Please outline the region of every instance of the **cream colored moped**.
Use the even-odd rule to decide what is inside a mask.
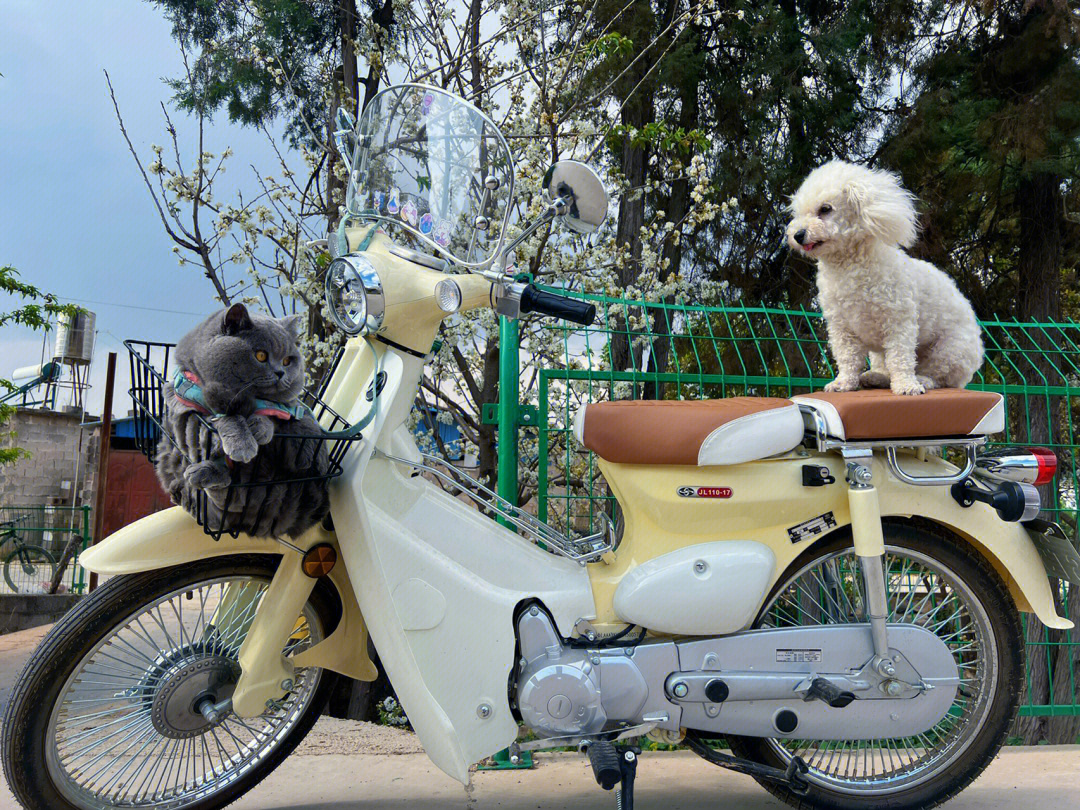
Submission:
[[[630,808],[641,738],[688,746],[712,762],[750,774],[775,795],[798,807],[924,808],[948,799],[971,782],[997,753],[1017,707],[1023,672],[1022,611],[1053,628],[1072,627],[1056,611],[1048,575],[1080,584],[1080,558],[1057,527],[1039,520],[1039,486],[1053,477],[1053,454],[1022,449],[982,453],[987,436],[1005,428],[1004,402],[997,394],[950,390],[899,398],[886,391],[707,401],[603,402],[582,408],[575,423],[576,438],[594,454],[622,510],[592,537],[567,537],[419,449],[407,421],[440,324],[449,315],[487,306],[512,319],[529,312],[591,323],[593,306],[512,280],[505,267],[516,242],[551,222],[588,234],[603,221],[609,201],[596,175],[584,164],[561,160],[544,178],[550,205],[513,243],[504,238],[514,187],[513,159],[499,130],[481,111],[440,89],[404,84],[378,94],[355,127],[345,119],[338,140],[351,159],[347,222],[330,238],[326,306],[349,339],[318,399],[333,467],[331,520],[298,538],[254,537],[202,525],[178,507],[144,518],[83,553],[81,565],[109,579],[52,629],[17,682],[2,727],[2,759],[9,787],[26,808],[219,808],[251,789],[293,750],[313,724],[337,676],[374,680],[367,634],[429,756],[444,772],[467,783],[472,764],[497,752],[575,746],[588,755],[598,783]],[[141,425],[159,418],[163,366],[137,384]],[[422,253],[391,240],[390,228]]]

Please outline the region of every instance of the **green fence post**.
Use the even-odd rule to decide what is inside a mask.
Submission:
[[[498,456],[497,477],[497,493],[505,500],[516,506],[518,485],[517,419],[519,390],[519,325],[517,320],[501,316],[499,320],[499,348],[500,352],[497,445]],[[508,527],[513,526],[507,520],[500,519]]]

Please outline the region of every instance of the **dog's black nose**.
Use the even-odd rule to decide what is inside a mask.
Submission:
[[[806,229],[801,229],[794,234],[794,238],[798,245],[803,245],[806,238]]]

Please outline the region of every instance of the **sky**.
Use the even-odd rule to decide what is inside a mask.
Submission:
[[[172,93],[162,80],[179,74],[182,61],[163,14],[143,0],[2,0],[0,12],[0,263],[16,267],[26,281],[97,313],[97,340],[86,409],[95,414],[102,410],[107,352],[118,352],[115,415],[127,414],[127,354],[121,342],[130,338],[173,342],[217,307],[209,281],[193,267],[180,267],[134,162],[119,131],[103,71],[109,71],[129,136],[146,163],[151,145],[167,142],[160,102],[168,102]],[[249,162],[275,172],[276,163],[263,134],[234,125],[221,115],[207,133],[207,150],[216,153],[231,145],[235,154],[230,163],[238,178]],[[0,332],[0,376],[41,361],[42,335],[6,326]],[[194,121],[170,111],[181,136],[194,130]],[[0,294],[0,312],[12,304]]]

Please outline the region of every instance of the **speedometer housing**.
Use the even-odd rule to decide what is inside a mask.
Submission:
[[[371,334],[381,330],[385,309],[385,296],[381,280],[371,261],[361,254],[352,253],[338,257],[331,262],[327,270],[325,283],[326,301],[332,319],[342,330],[351,335]]]

